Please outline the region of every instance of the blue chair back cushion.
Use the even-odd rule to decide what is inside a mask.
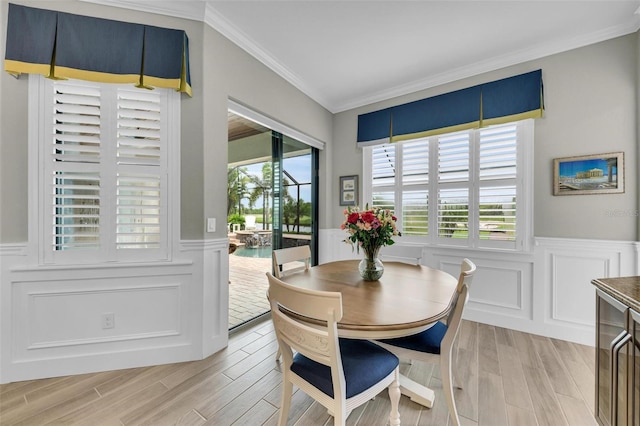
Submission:
[[[440,354],[441,350],[441,342],[447,330],[447,326],[443,322],[438,322],[428,329],[420,333],[404,337],[392,339],[381,339],[380,341],[387,344],[421,352],[436,354]]]
[[[392,373],[399,364],[398,358],[388,351],[368,341],[340,338],[339,343],[346,384],[346,398],[350,398],[364,391]],[[297,353],[294,357],[290,370],[330,397],[334,397],[333,387],[330,367],[319,363]]]

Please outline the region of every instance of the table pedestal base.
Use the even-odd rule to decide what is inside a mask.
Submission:
[[[428,408],[432,408],[435,397],[434,391],[410,379],[403,375],[400,375],[400,389],[402,394],[408,396],[413,401]]]

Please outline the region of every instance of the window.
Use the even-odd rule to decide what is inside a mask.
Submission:
[[[530,234],[532,185],[530,174],[532,158],[533,120],[519,122],[364,148],[364,196],[373,206],[391,209],[398,218],[398,224],[406,241],[424,242],[432,244],[480,248],[525,249]]]
[[[35,147],[30,154],[31,163],[38,174],[32,187],[37,195],[32,198],[37,212],[29,221],[39,238],[37,243],[40,262],[45,263],[95,263],[104,261],[168,259],[171,223],[177,216],[175,209],[168,207],[176,204],[177,173],[170,173],[179,162],[179,94],[167,89],[144,90],[130,86],[79,81],[54,81],[30,75],[30,105],[36,106],[29,113],[38,131],[30,135],[30,142]]]

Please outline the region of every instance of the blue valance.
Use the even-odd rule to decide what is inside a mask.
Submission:
[[[375,144],[388,142],[392,131],[391,124],[391,108],[377,111],[360,115],[358,118],[358,142],[367,142],[367,144]]]
[[[5,60],[5,70],[11,74],[36,73],[52,78],[64,79],[68,78],[113,83],[131,83],[143,87],[158,87],[171,88],[191,95],[191,87],[188,60],[188,37],[184,31],[77,15],[10,4],[9,11]]]
[[[529,118],[541,117],[544,109],[542,75],[541,69],[527,73],[404,104],[358,116],[358,145],[365,145],[392,142],[486,126]]]

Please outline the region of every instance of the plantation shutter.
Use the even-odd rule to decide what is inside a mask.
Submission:
[[[44,108],[46,112],[44,132],[52,135],[43,146],[46,153],[44,159],[43,187],[47,195],[42,227],[46,235],[51,235],[51,246],[44,252],[46,262],[56,262],[66,258],[73,261],[90,261],[97,258],[131,260],[165,259],[168,254],[168,194],[167,117],[169,96],[178,96],[165,89],[151,91],[119,85],[73,81],[59,81],[43,80],[46,88],[44,98],[45,105],[53,105],[52,109]]]
[[[437,211],[438,223],[437,228],[438,236],[448,238],[464,236],[464,233],[468,231],[469,217],[469,187],[470,145],[469,132],[461,132],[438,138],[438,200]]]
[[[395,212],[396,201],[395,198],[396,170],[396,146],[390,145],[379,145],[373,147],[372,158],[372,201],[373,207],[388,209]]]
[[[117,99],[117,178],[116,201],[117,209],[116,249],[141,248],[160,248],[163,240],[161,233],[162,213],[162,206],[166,204],[163,198],[165,182],[163,182],[163,150],[161,134],[161,97],[158,93],[119,89]]]
[[[402,220],[401,222],[403,235],[419,235],[424,236],[428,235],[428,206],[429,162],[429,142],[426,138],[404,143],[401,148],[402,152]]]
[[[510,124],[481,130],[479,144],[479,177],[480,181],[479,196],[479,239],[498,239],[514,241],[516,237],[516,213],[517,139],[517,125]]]
[[[51,250],[100,249],[101,182],[100,163],[102,157],[101,144],[101,92],[97,86],[77,86],[58,82],[54,87],[53,98],[53,134],[46,164],[46,175],[51,178],[46,180],[51,183],[50,191],[53,219]]]

